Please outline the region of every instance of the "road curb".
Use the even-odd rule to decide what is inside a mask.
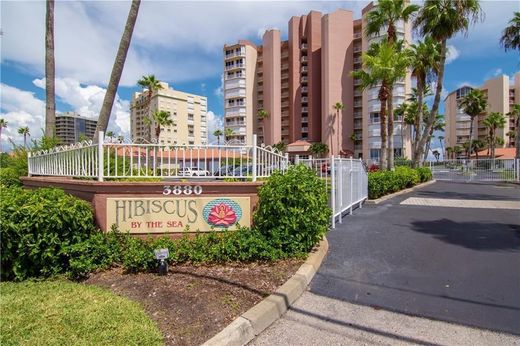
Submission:
[[[272,294],[237,318],[219,333],[203,344],[203,346],[218,346],[222,345],[231,346],[245,345],[283,315],[288,309],[304,292],[320,266],[328,251],[328,240],[324,237],[313,251],[309,255],[307,259],[293,276]]]
[[[416,185],[410,188],[406,189],[387,195],[384,196],[374,200],[369,200],[369,199],[364,202],[367,204],[378,204],[383,202],[394,197],[410,192],[411,192],[419,188],[427,186],[436,182],[435,178],[432,180]]]

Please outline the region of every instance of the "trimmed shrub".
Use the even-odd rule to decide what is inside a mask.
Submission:
[[[15,168],[11,167],[7,167],[5,168],[1,168],[0,171],[0,186],[5,187],[3,188],[14,186],[21,186],[22,184],[19,178],[19,174]]]
[[[388,194],[412,187],[421,182],[426,181],[431,179],[431,172],[428,168],[414,169],[404,166],[396,167],[394,171],[387,171],[369,172],[368,177],[368,181],[369,199],[376,199]]]
[[[420,177],[420,182],[425,182],[431,180],[433,177],[432,173],[430,169],[430,168],[425,167],[421,167],[416,169]]]
[[[90,205],[86,202],[66,194],[62,190],[46,188],[35,190],[25,190],[15,187],[1,189],[0,196],[0,224],[2,279],[10,279],[21,280],[31,277],[47,277],[68,270],[69,258],[64,250],[70,245],[81,242],[88,238],[94,230],[93,214]]]
[[[285,173],[275,172],[259,190],[259,204],[253,218],[254,226],[266,238],[270,245],[289,255],[298,255],[306,253],[311,250],[327,231],[331,213],[328,203],[325,181],[321,179],[310,169],[303,165],[297,165],[289,168]]]

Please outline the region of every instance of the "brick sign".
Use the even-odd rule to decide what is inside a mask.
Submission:
[[[218,230],[225,229],[236,229],[236,225],[251,226],[251,212],[250,197],[235,197],[183,196],[178,196],[139,198],[107,198],[107,230],[114,224],[122,231],[127,231],[131,233],[179,233],[184,231],[187,225],[193,231],[208,231],[213,227]]]

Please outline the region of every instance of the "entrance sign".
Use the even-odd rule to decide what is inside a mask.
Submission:
[[[237,224],[250,227],[251,223],[251,205],[250,197],[230,197],[188,196],[178,195],[180,196],[129,198],[124,197],[112,198],[107,198],[106,202],[107,220],[107,230],[115,223],[121,231],[132,233],[182,233],[188,225],[191,231],[208,231],[213,227],[218,230],[227,229],[236,229]]]

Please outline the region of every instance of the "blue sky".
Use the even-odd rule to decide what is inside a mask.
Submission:
[[[222,67],[222,45],[246,38],[257,43],[265,29],[278,28],[285,37],[290,16],[304,14],[311,10],[329,12],[339,8],[351,9],[357,18],[367,1],[317,1],[311,2],[289,1],[256,2],[252,1],[143,1],[110,125],[116,133],[128,134],[129,129],[128,106],[132,93],[138,90],[135,82],[140,76],[152,73],[177,89],[207,96],[212,127],[220,127],[224,101],[220,92]],[[72,2],[56,2],[55,15],[57,98],[57,111],[75,110],[86,116],[95,116],[100,107],[129,6],[129,1],[104,1]],[[11,2],[1,1],[2,24],[1,71],[1,117],[9,121],[9,126],[2,136],[2,142],[9,137],[20,143],[16,130],[19,126],[29,126],[34,137],[40,136],[44,112],[44,32],[45,2]],[[504,53],[498,44],[499,34],[515,11],[520,11],[520,1],[486,1],[481,3],[486,15],[484,22],[472,27],[467,36],[460,35],[450,40],[451,60],[446,69],[445,92],[454,90],[462,84],[479,85],[486,79],[501,74],[512,75],[520,69],[519,52]]]

